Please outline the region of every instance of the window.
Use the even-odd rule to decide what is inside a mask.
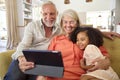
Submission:
[[[38,20],[42,19],[41,18],[41,11],[40,13],[41,9],[41,4],[45,1],[47,0],[32,0],[33,8],[32,6],[33,16],[33,21]]]
[[[6,17],[6,13],[5,2],[0,2],[0,40],[6,40],[7,38],[7,30]],[[3,1],[4,1],[5,0],[3,0]]]
[[[95,11],[93,12],[87,12],[86,16],[87,14],[86,19],[87,17],[86,22],[88,24],[93,24],[94,29],[95,28],[99,28],[98,29],[107,31],[110,30],[109,27],[110,23],[110,19],[111,13],[110,11]]]

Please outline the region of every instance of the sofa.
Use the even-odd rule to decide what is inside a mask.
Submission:
[[[120,60],[120,39],[115,37],[113,41],[109,39],[105,38],[104,39],[104,45],[108,51],[110,55],[111,65],[114,70],[115,70],[119,77],[120,77],[120,62],[119,64]],[[11,60],[11,55],[16,51],[14,50],[7,50],[9,51],[1,52],[0,55],[0,77],[3,78],[8,69],[10,63],[12,59]]]

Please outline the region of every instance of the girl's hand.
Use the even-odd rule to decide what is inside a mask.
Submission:
[[[82,68],[86,70],[90,69],[94,67],[94,65],[86,65],[85,63],[85,59],[81,59],[80,61],[81,67]]]
[[[23,72],[28,69],[34,68],[34,63],[32,62],[27,62],[24,56],[20,56],[19,58],[18,56],[19,66],[20,70]]]

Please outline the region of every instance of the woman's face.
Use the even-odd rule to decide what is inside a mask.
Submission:
[[[77,35],[77,41],[76,39],[77,42],[76,43],[80,49],[85,49],[85,48],[89,43],[89,39],[86,33],[87,32],[79,32]]]
[[[64,16],[62,20],[62,27],[65,32],[68,37],[69,35],[77,26],[77,21],[72,18],[69,16]]]

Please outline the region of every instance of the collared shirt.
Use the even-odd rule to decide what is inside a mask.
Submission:
[[[16,51],[12,56],[12,57],[15,61],[19,56],[23,55],[22,50],[25,49],[30,49],[43,50],[47,50],[48,48],[48,46],[51,40],[54,36],[59,34],[61,30],[61,29],[58,24],[56,24],[53,26],[52,33],[52,34],[48,39],[45,35],[44,24],[43,26],[42,21],[35,21],[37,22],[32,22],[30,23],[25,27],[24,36],[22,40],[19,44]]]

